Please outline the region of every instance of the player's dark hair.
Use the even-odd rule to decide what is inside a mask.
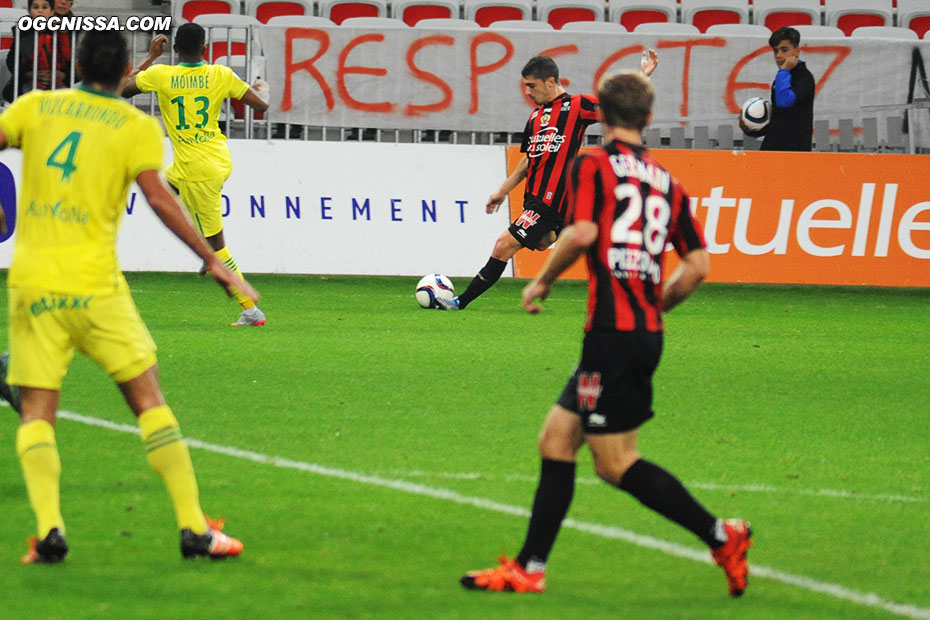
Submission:
[[[642,131],[647,124],[654,100],[655,90],[650,81],[639,72],[625,71],[616,74],[605,76],[601,81],[598,89],[599,105],[606,125],[616,127]]]
[[[522,77],[527,78],[535,78],[544,81],[552,76],[558,84],[559,80],[559,70],[557,65],[553,59],[547,56],[536,56],[526,63],[521,72]]]
[[[176,32],[174,42],[174,46],[177,52],[186,56],[199,56],[204,47],[206,39],[206,34],[204,28],[198,24],[192,22],[181,25]]]
[[[781,41],[788,40],[793,47],[799,47],[800,43],[800,35],[799,31],[791,27],[786,26],[780,28],[773,32],[769,39],[769,46],[774,49],[776,48]]]
[[[108,87],[116,87],[120,85],[130,60],[128,47],[125,37],[117,31],[95,31],[85,32],[81,38],[77,59],[81,72],[83,83],[95,83]]]

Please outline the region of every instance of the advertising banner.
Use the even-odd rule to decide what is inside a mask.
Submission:
[[[702,223],[711,259],[710,282],[738,282],[900,286],[930,286],[930,193],[924,180],[930,175],[930,160],[925,156],[858,154],[743,152],[680,150],[654,150],[655,158],[682,182],[690,197],[692,211]],[[515,259],[515,276],[534,277],[549,253],[522,250]],[[516,217],[522,209],[522,185],[510,195],[512,217]],[[565,277],[586,278],[581,260],[572,267]],[[508,153],[511,166],[515,166],[522,154],[513,146]],[[676,261],[666,263],[666,275]]]
[[[485,263],[496,239],[509,223],[505,209],[493,215],[485,214],[485,201],[506,176],[504,146],[372,144],[230,140],[234,169],[223,190],[225,240],[245,273],[277,273],[419,275],[438,272],[451,276],[472,275]],[[164,228],[134,185],[129,196],[118,245],[121,264],[124,270],[195,271],[200,267],[197,258]],[[21,160],[19,151],[0,152],[0,180],[5,166],[18,180]],[[0,267],[8,267],[13,243],[0,242]]]

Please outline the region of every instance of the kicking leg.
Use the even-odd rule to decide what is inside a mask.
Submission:
[[[751,532],[746,522],[737,520],[725,522],[712,515],[693,497],[676,477],[659,466],[641,458],[636,447],[638,430],[623,433],[604,435],[587,435],[586,439],[593,453],[597,474],[606,482],[632,495],[645,506],[691,531],[709,546],[715,559],[726,571],[731,595],[740,596],[746,585],[746,551],[751,544]]]
[[[239,319],[230,325],[237,326],[260,326],[265,324],[266,319],[263,313],[250,298],[236,289],[231,288],[233,295],[243,310]],[[217,257],[231,271],[240,277],[243,277],[237,263],[226,246],[223,231],[205,238]]]
[[[500,278],[509,260],[521,249],[522,245],[508,231],[504,231],[496,242],[490,258],[486,264],[473,279],[469,284],[464,293],[458,296],[458,309],[463,309],[475,299],[492,287]]]

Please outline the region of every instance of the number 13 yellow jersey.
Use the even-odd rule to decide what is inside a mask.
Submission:
[[[156,65],[136,75],[136,86],[143,92],[156,92],[163,120],[174,149],[174,161],[166,172],[168,177],[188,181],[200,181],[228,176],[233,167],[225,136],[220,131],[218,122],[223,102],[229,97],[240,99],[250,88],[228,67],[200,62],[174,65]]]

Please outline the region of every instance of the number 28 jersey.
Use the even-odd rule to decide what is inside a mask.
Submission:
[[[233,168],[226,138],[220,130],[218,122],[223,102],[230,97],[240,99],[250,88],[229,67],[201,62],[174,65],[155,65],[136,75],[136,84],[141,92],[156,92],[165,127],[173,145],[174,161],[166,171],[167,177],[188,181],[199,181],[227,177]]]
[[[702,230],[691,214],[689,198],[677,180],[658,164],[645,147],[614,141],[578,157],[574,162],[571,177],[570,222],[591,221],[598,225],[598,239],[586,253],[589,279],[586,331],[601,330],[662,332],[662,303],[663,257],[668,242],[680,256],[705,247]]]

